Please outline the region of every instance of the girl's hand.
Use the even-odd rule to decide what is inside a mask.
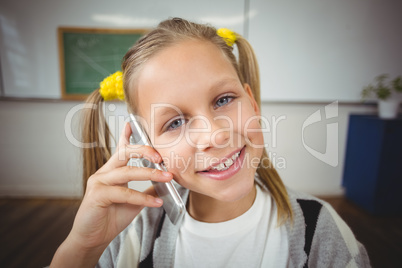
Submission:
[[[152,207],[160,207],[164,201],[157,198],[152,186],[144,192],[138,192],[127,187],[128,182],[150,180],[162,182],[169,182],[172,178],[172,174],[153,169],[126,166],[130,158],[146,158],[151,161],[156,163],[160,163],[162,159],[158,153],[152,148],[148,146],[129,145],[129,139],[131,132],[131,128],[126,124],[119,141],[119,144],[115,154],[111,157],[107,163],[88,179],[86,192],[81,205],[78,211],[70,234],[60,247],[53,258],[52,265],[59,267],[63,266],[76,267],[84,265],[89,265],[94,266],[107,246],[120,232],[126,228],[145,206]]]

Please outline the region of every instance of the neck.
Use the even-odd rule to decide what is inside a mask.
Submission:
[[[238,200],[231,202],[227,202],[218,200],[211,197],[194,192],[191,191],[189,195],[188,209],[188,213],[195,219],[203,222],[214,223],[227,221],[235,218],[243,214],[250,209],[254,202],[256,195],[256,189],[255,184],[250,192]]]

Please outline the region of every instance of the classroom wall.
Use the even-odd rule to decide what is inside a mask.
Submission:
[[[60,97],[60,84],[56,32],[57,26],[102,27],[150,27],[169,16],[182,16],[231,28],[249,37],[254,46],[263,66],[262,78],[265,101],[262,105],[262,114],[276,130],[265,133],[268,148],[282,178],[289,187],[318,195],[339,195],[343,193],[341,184],[345,153],[348,116],[352,113],[372,113],[376,111],[376,106],[358,103],[361,87],[370,82],[373,77],[381,72],[402,73],[399,49],[402,36],[399,31],[401,16],[388,16],[400,11],[400,0],[363,0],[345,1],[315,0],[297,1],[297,6],[290,0],[283,1],[237,0],[214,1],[210,4],[203,1],[165,0],[142,1],[134,0],[120,0],[112,3],[106,0],[80,0],[64,1],[42,0],[0,1],[0,56],[2,77],[0,87],[3,96],[13,97],[54,98],[54,101],[35,99],[28,100],[0,99],[0,196],[37,196],[68,197],[81,195],[81,167],[80,150],[69,141],[65,126],[66,119],[70,113],[80,102],[56,100]],[[72,136],[79,137],[79,112],[72,119]],[[337,57],[350,58],[351,62],[339,61]],[[117,103],[118,112],[125,108]],[[337,100],[342,102],[326,106]],[[345,20],[335,20],[341,15]],[[142,188],[144,184],[131,185]],[[330,154],[326,154],[327,144]],[[322,120],[315,121],[320,115]]]
[[[228,27],[243,35],[244,21],[244,0],[197,1],[177,0],[151,0],[147,1],[139,0],[71,0],[67,1],[59,0],[14,0],[10,1],[0,1],[0,65],[3,76],[3,95],[9,97],[60,98],[61,94],[60,85],[60,69],[57,33],[57,27],[107,28],[112,29],[148,29],[154,27],[161,21],[171,17],[181,17],[204,23],[208,22],[221,27]]]
[[[400,32],[402,1],[396,0],[222,0],[218,1],[154,0],[147,1],[135,0],[68,0],[13,0],[0,2],[0,68],[3,75],[3,96],[15,97],[56,98],[61,97],[60,82],[60,69],[57,38],[57,28],[61,26],[67,27],[102,28],[152,28],[160,21],[169,17],[177,16],[200,22],[206,22],[218,27],[226,27],[246,36],[254,48],[259,59],[262,74],[261,79],[263,88],[262,99],[268,101],[323,102],[337,100],[344,102],[359,102],[361,87],[372,81],[375,76],[387,72],[393,77],[402,73],[402,36]]]
[[[68,197],[81,195],[81,166],[80,149],[68,140],[79,141],[79,112],[73,113],[74,109],[79,109],[80,102],[16,101],[0,101],[0,146],[1,150],[0,169],[0,196],[35,196]],[[272,157],[285,184],[291,188],[318,195],[343,195],[343,190],[341,184],[345,152],[348,117],[350,113],[366,113],[375,112],[375,106],[358,104],[338,104],[338,115],[327,120],[324,113],[325,107],[328,103],[317,104],[291,103],[272,103],[264,102],[262,106],[262,114],[270,124],[271,131],[265,133],[265,139]],[[336,144],[337,162],[334,166],[323,162],[310,153],[303,144],[302,135],[307,146],[322,153],[326,151],[327,135],[327,124],[337,124],[339,130]],[[303,123],[318,110],[321,111],[323,120],[305,127],[303,135],[302,132]],[[117,104],[116,114],[110,113],[106,117],[124,115],[125,108],[122,104]],[[144,182],[130,185],[135,188],[144,189]],[[120,131],[113,127],[116,137]]]
[[[361,87],[367,84],[380,74],[387,73],[392,77],[402,74],[402,36],[401,32],[402,18],[400,14],[402,7],[402,1],[396,0],[250,0],[250,8],[249,39],[255,50],[259,59],[263,59],[260,65],[262,74],[261,82],[263,86],[262,99],[270,101],[315,101],[322,102],[336,100],[343,102],[359,102]]]

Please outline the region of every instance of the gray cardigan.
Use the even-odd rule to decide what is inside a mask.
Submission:
[[[350,229],[329,204],[312,196],[288,190],[290,200],[294,215],[294,222],[287,221],[286,225],[289,242],[289,267],[371,267],[366,250],[355,238]],[[179,228],[171,223],[161,208],[145,208],[128,227],[115,238],[105,251],[99,261],[97,267],[174,267],[175,246]],[[189,191],[179,186],[179,191],[186,203]],[[267,190],[260,182],[256,179],[262,189]]]

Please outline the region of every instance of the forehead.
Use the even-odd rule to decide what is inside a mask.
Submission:
[[[137,83],[138,111],[145,116],[151,105],[157,103],[165,103],[175,105],[182,103],[186,103],[210,94],[210,89],[217,84],[229,81],[240,83],[236,70],[225,56],[222,51],[213,44],[206,41],[192,40],[188,40],[167,48],[163,50],[153,57],[145,64],[138,77]]]

